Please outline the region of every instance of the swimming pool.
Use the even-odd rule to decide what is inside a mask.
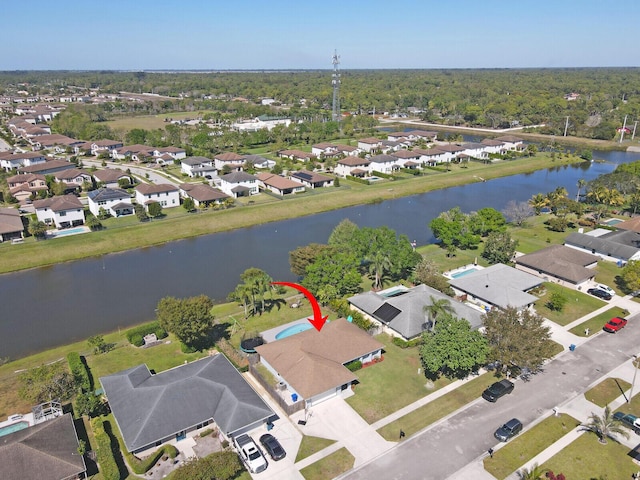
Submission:
[[[294,335],[313,328],[313,326],[309,323],[299,323],[301,324],[296,324],[289,327],[276,334],[275,339],[278,340]]]
[[[20,421],[22,422],[19,422],[2,427],[0,427],[0,436],[8,435],[9,434],[26,428],[29,427],[29,423],[25,421]]]
[[[603,223],[609,226],[614,226],[620,223],[624,222],[625,221],[620,219],[614,218],[613,218],[603,222]]]
[[[89,231],[88,227],[82,226],[72,228],[50,232],[50,235],[54,238],[84,233],[86,233]]]
[[[475,268],[471,268],[455,273],[451,274],[451,277],[455,279],[455,278],[459,278],[472,273],[475,272],[479,271],[479,269]]]

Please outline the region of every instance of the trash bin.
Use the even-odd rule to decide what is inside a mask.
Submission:
[[[569,349],[571,350],[569,351],[574,351],[576,347],[576,345],[574,344],[570,344]]]
[[[291,393],[291,398],[293,402],[297,402],[298,398],[298,394],[297,393],[293,393],[292,395]]]
[[[269,422],[267,422],[266,427],[267,427],[267,431],[271,431],[273,429],[274,425],[273,423]]]

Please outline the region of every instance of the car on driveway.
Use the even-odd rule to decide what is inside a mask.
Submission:
[[[521,432],[523,428],[523,424],[517,419],[513,418],[497,429],[494,434],[494,437],[500,441],[505,442],[516,435]]]
[[[615,333],[625,327],[627,323],[626,319],[619,317],[613,317],[608,323],[604,325],[603,330],[610,333]]]
[[[636,434],[640,435],[640,419],[635,416],[630,414],[626,414],[622,412],[614,412],[613,418],[617,420],[627,427],[634,431]]]
[[[486,389],[484,391],[481,397],[490,402],[495,402],[501,397],[512,392],[514,388],[514,384],[508,380],[504,379],[494,383]]]
[[[275,461],[283,459],[286,455],[285,451],[277,439],[273,435],[269,434],[265,434],[260,437],[260,442],[271,457]]]
[[[587,290],[588,294],[592,295],[607,301],[612,299],[612,295],[606,291],[599,288],[591,288]]]

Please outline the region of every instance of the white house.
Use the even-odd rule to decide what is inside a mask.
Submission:
[[[62,182],[66,184],[70,187],[78,188],[82,186],[84,182],[92,183],[92,176],[87,172],[83,170],[74,168],[53,173],[56,182]]]
[[[504,149],[509,150],[521,150],[524,146],[523,140],[521,138],[511,135],[501,136],[496,138],[496,140],[504,142]]]
[[[400,162],[398,158],[394,156],[385,154],[379,154],[369,158],[370,163],[369,166],[369,172],[378,172],[388,174],[392,174],[394,170],[398,170]]]
[[[249,155],[245,157],[245,166],[253,165],[254,168],[261,169],[269,169],[273,168],[276,164],[275,160],[271,160],[261,156],[253,154],[254,155]]]
[[[134,214],[134,208],[131,202],[131,195],[125,190],[118,188],[111,188],[104,187],[88,192],[88,203],[89,209],[95,216],[99,216],[101,208],[114,217],[130,215]]]
[[[241,170],[245,163],[245,156],[237,154],[233,152],[225,152],[214,156],[214,164],[216,168],[220,171],[226,166],[232,170]]]
[[[290,178],[294,180],[299,182],[307,187],[312,189],[333,186],[334,184],[334,178],[309,171],[305,170],[299,170],[301,171],[294,172],[290,174]]]
[[[505,143],[501,141],[495,139],[491,139],[487,138],[482,140],[481,142],[485,147],[486,152],[489,154],[500,154],[504,153],[505,149]]]
[[[173,185],[167,184],[140,184],[135,188],[136,192],[136,200],[138,204],[148,206],[149,203],[158,202],[164,208],[178,207],[180,204],[179,188]]]
[[[200,156],[193,156],[183,159],[181,162],[181,172],[188,175],[190,177],[200,177],[213,176],[217,174],[217,169],[214,165],[214,160]]]
[[[120,169],[111,169],[109,168],[104,170],[97,170],[93,173],[93,177],[95,181],[101,184],[106,187],[113,188],[119,188],[119,180],[127,180],[129,184],[135,183],[134,179],[131,175]]]
[[[335,174],[343,177],[350,176],[355,176],[362,177],[370,172],[370,161],[362,158],[350,156],[338,161],[334,169]]]
[[[463,153],[473,158],[479,159],[483,159],[483,160],[488,158],[488,153],[486,145],[480,143],[476,143],[471,142],[461,145],[464,149]]]
[[[181,160],[186,158],[186,150],[178,147],[168,146],[170,147],[166,147],[156,148],[153,153],[155,157],[161,157],[165,155],[169,155],[172,159],[177,160]]]
[[[245,196],[255,195],[259,193],[259,188],[258,179],[253,175],[246,173],[247,172],[235,171],[220,177],[220,189],[226,194],[234,198]]]
[[[275,194],[283,196],[289,194],[301,193],[305,191],[305,186],[299,182],[274,174],[264,172],[258,174],[257,177],[259,185],[264,189],[269,190]]]
[[[373,152],[372,151],[381,147],[381,140],[371,137],[358,140],[358,148],[362,151],[369,153]]]
[[[338,153],[337,145],[330,143],[326,142],[312,145],[311,153],[317,156],[323,155],[328,156],[334,155]]]
[[[46,162],[46,157],[42,153],[34,152],[19,152],[4,152],[0,153],[0,165],[5,171],[10,172],[11,170],[23,167],[27,167],[38,164],[42,164]]]
[[[43,222],[48,225],[54,224],[57,228],[66,228],[84,224],[85,218],[83,205],[77,197],[73,195],[66,195],[62,196],[56,196],[41,200],[37,200],[33,202],[38,220]]]

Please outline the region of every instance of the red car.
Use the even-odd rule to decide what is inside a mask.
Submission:
[[[627,320],[623,318],[617,317],[613,317],[603,328],[603,330],[610,333],[615,333],[623,328],[627,324]]]

